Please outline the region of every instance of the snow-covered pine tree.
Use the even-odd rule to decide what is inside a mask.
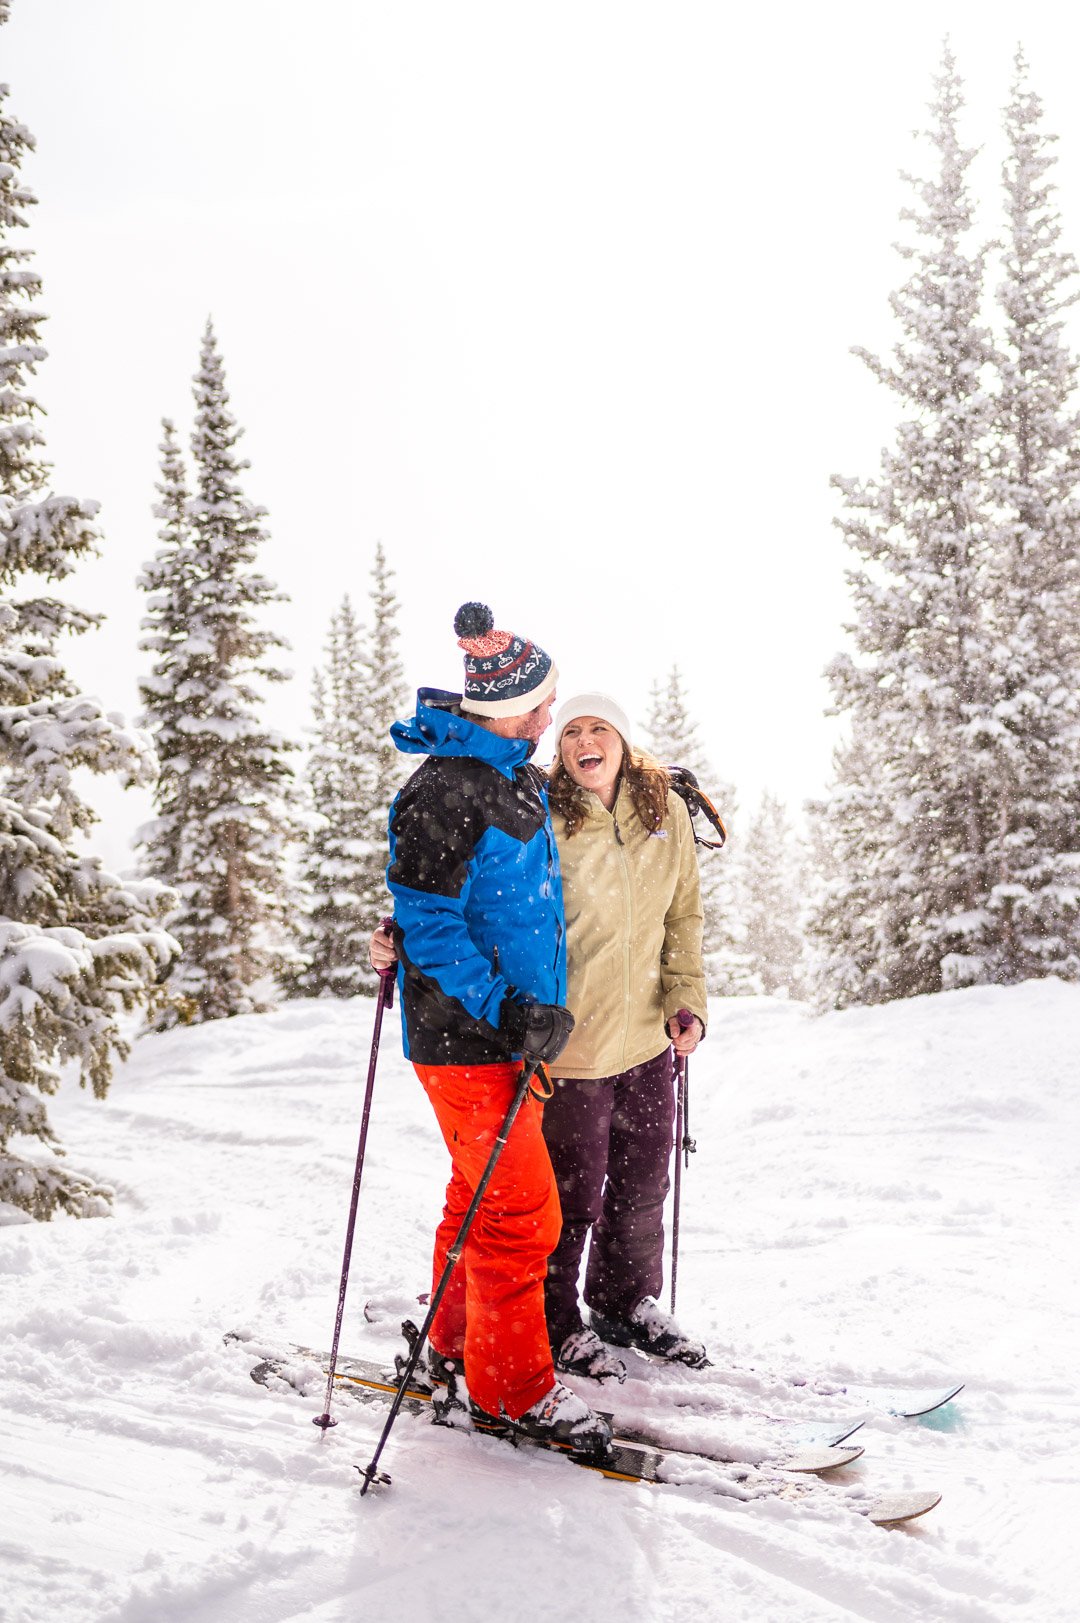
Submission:
[[[891,364],[856,349],[876,377],[897,396],[903,412],[894,449],[886,450],[876,479],[834,478],[846,506],[838,524],[864,564],[848,574],[856,605],[855,658],[845,652],[830,667],[837,710],[849,714],[857,747],[838,756],[841,766],[857,764],[869,775],[856,785],[841,779],[823,814],[845,823],[845,835],[830,844],[846,865],[831,886],[830,906],[815,917],[826,955],[837,964],[837,996],[869,1003],[986,979],[992,839],[998,823],[1000,792],[993,699],[986,583],[1001,541],[985,474],[995,406],[987,384],[998,356],[979,311],[986,249],[966,250],[971,218],[966,176],[974,152],[960,145],[958,125],[963,89],[946,46],[929,137],[938,159],[934,179],[910,179],[920,205],[902,213],[915,230],[916,243],[898,248],[914,272],[890,302],[902,329]],[[840,988],[855,910],[865,910],[857,930],[877,943],[876,955],[856,984]],[[853,788],[865,805],[866,850],[851,819]]]
[[[412,768],[389,736],[392,723],[407,712],[409,697],[399,652],[398,601],[392,585],[395,572],[389,567],[381,541],[376,547],[369,594],[370,610],[360,714],[363,728],[363,756],[367,772],[366,795],[366,818],[359,857],[358,887],[365,930],[369,935],[391,908],[385,878],[388,855],[388,820],[390,804]]]
[[[350,996],[370,988],[376,980],[368,965],[367,939],[391,906],[385,882],[388,808],[408,768],[389,738],[390,724],[402,713],[407,698],[398,650],[397,603],[391,584],[393,575],[380,542],[372,571],[370,628],[360,628],[347,597],[331,621],[324,668],[315,677],[315,740],[306,775],[316,820],[306,843],[303,873],[311,903],[301,945],[304,968],[292,979],[291,988],[304,995]]]
[[[249,464],[235,453],[240,432],[230,411],[221,357],[208,321],[195,382],[196,417],[192,443],[196,472],[195,495],[184,503],[176,450],[167,449],[162,484],[163,548],[143,578],[155,593],[146,624],[149,645],[159,655],[153,676],[143,687],[147,721],[161,741],[162,771],[157,802],[159,817],[141,835],[152,868],[175,863],[174,885],[181,904],[168,921],[184,952],[169,981],[171,999],[158,1024],[218,1018],[260,1009],[261,986],[291,957],[286,942],[290,903],[286,849],[298,833],[288,755],[296,746],[262,720],[266,686],[287,679],[271,655],[284,641],[259,621],[263,610],[283,595],[252,566],[265,536],[264,511],[245,498],[239,477]]]
[[[658,680],[652,688],[646,730],[652,752],[664,765],[679,765],[692,771],[723,817],[729,836],[722,853],[698,848],[704,915],[704,950],[709,993],[722,996],[743,995],[754,990],[742,944],[742,916],[737,858],[736,807],[734,787],[716,777],[701,744],[696,722],[691,716],[680,670],[676,663],[664,682]]]
[[[34,590],[32,582],[64,580],[97,545],[96,502],[49,493],[40,411],[29,380],[46,354],[40,343],[39,276],[29,266],[30,252],[11,243],[35,197],[20,181],[20,164],[34,138],[6,109],[7,85],[0,85],[0,1203],[45,1220],[59,1209],[80,1217],[106,1211],[111,1191],[63,1165],[42,1097],[56,1091],[62,1064],[71,1064],[99,1098],[106,1093],[115,1060],[127,1053],[117,1016],[147,1002],[174,946],[160,924],[172,898],[156,884],[123,883],[74,844],[97,820],[71,780],[74,768],[117,774],[128,783],[149,783],[155,767],[148,741],[74,689],[56,650],[62,632],[83,633],[101,618]],[[29,1157],[16,1152],[19,1139],[34,1141]],[[0,2],[0,24],[7,20],[8,6]]]
[[[1043,132],[1041,99],[1029,88],[1023,51],[1017,52],[1011,98],[1004,117],[1008,146],[1003,172],[1008,227],[1004,279],[997,293],[1006,318],[991,489],[1008,528],[989,588],[994,630],[996,748],[1001,784],[992,820],[987,927],[978,943],[989,980],[1007,983],[1049,972],[1075,978],[1080,974],[1080,617],[1080,413],[1076,407],[1077,362],[1064,338],[1062,313],[1079,298],[1076,260],[1065,248],[1051,180],[1054,137]]]
[[[867,739],[856,722],[852,737],[834,751],[834,786],[828,800],[807,803],[810,856],[806,918],[808,955],[807,991],[822,1008],[842,1008],[869,1000],[865,986],[886,946],[878,932],[879,910],[872,904],[892,871],[890,850],[892,809],[887,797],[878,792],[875,776],[880,767],[872,739]]]
[[[805,857],[782,802],[766,790],[753,816],[749,819],[741,842],[740,865],[743,897],[744,947],[749,971],[757,990],[769,996],[803,997],[806,949],[803,921],[806,888]]]
[[[331,617],[323,667],[313,674],[314,742],[307,761],[306,781],[313,818],[303,846],[301,869],[308,905],[299,937],[300,964],[288,982],[288,990],[302,996],[353,996],[368,984],[367,942],[360,897],[367,816],[366,797],[370,775],[364,757],[362,707],[364,684],[362,634],[348,595]]]
[[[148,595],[140,648],[155,655],[152,673],[140,681],[140,696],[145,709],[139,724],[152,731],[161,768],[154,795],[160,815],[140,830],[144,872],[173,884],[180,871],[183,831],[191,813],[186,804],[186,688],[189,660],[200,656],[188,641],[197,566],[188,514],[189,493],[183,458],[172,421],[162,420],[160,499],[152,511],[163,523],[158,533],[161,547],[139,577],[138,584]]]

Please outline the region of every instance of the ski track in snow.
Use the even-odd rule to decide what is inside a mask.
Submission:
[[[360,1499],[357,1471],[371,1456],[386,1410],[340,1396],[331,1433],[312,1427],[326,1384],[313,1364],[303,1394],[253,1384],[254,1347],[330,1343],[373,1014],[370,1001],[292,1003],[278,1012],[140,1040],[104,1105],[68,1086],[50,1108],[72,1162],[118,1190],[111,1219],[0,1226],[0,1618],[9,1623],[337,1623],[367,1615],[472,1623],[716,1619],[728,1623],[1063,1623],[1076,1618],[1080,1406],[1076,1391],[1079,988],[1047,982],[962,992],[816,1019],[798,1005],[754,999],[715,1002],[709,1039],[691,1064],[692,1118],[699,1149],[684,1177],[679,1317],[708,1340],[715,1367],[692,1373],[636,1358],[624,1388],[578,1388],[685,1448],[716,1447],[751,1469],[679,1455],[658,1489],[609,1482],[552,1457],[401,1416],[383,1460],[394,1486]],[[389,1359],[426,1274],[448,1161],[426,1104],[391,1028],[384,1033],[342,1351]],[[842,1419],[865,1412],[864,1457],[825,1481],[796,1478],[787,1497],[760,1497],[753,1468],[776,1453],[786,1429],[771,1417]],[[879,1530],[855,1512],[878,1491],[940,1488],[943,1505],[905,1530]],[[867,1406],[873,1392],[939,1390],[956,1378],[969,1383],[955,1404],[918,1423]]]

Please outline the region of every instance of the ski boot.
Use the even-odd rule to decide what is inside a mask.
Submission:
[[[432,1419],[434,1424],[447,1426],[457,1429],[472,1430],[474,1419],[487,1419],[470,1398],[465,1380],[463,1369],[452,1360],[448,1360],[444,1387],[432,1392]]]
[[[558,1380],[543,1397],[520,1416],[512,1420],[505,1413],[495,1416],[482,1409],[474,1400],[469,1400],[472,1419],[480,1428],[497,1432],[512,1441],[522,1437],[544,1445],[595,1458],[605,1455],[610,1448],[612,1433],[607,1419],[591,1410],[586,1402]],[[459,1390],[453,1381],[448,1391]]]
[[[426,1376],[431,1385],[445,1387],[453,1373],[464,1379],[464,1359],[440,1353],[428,1343],[416,1368],[417,1375]],[[419,1338],[419,1330],[411,1320],[404,1320],[400,1328],[409,1348],[408,1355],[396,1354],[394,1362],[395,1370],[399,1379],[403,1374]]]
[[[556,1371],[600,1380],[612,1378],[621,1384],[625,1381],[627,1372],[625,1362],[613,1353],[589,1326],[580,1326],[564,1337],[553,1358]]]
[[[614,1345],[632,1347],[656,1357],[684,1364],[692,1368],[707,1368],[710,1363],[704,1345],[686,1336],[672,1316],[664,1311],[652,1297],[646,1297],[634,1307],[625,1319],[609,1317],[596,1311],[591,1311],[591,1327],[602,1340]]]

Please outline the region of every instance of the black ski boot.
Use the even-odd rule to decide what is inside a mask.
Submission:
[[[441,1354],[428,1342],[417,1368],[417,1374],[426,1374],[431,1385],[445,1387],[454,1374],[464,1381],[464,1364],[462,1359]],[[400,1327],[408,1346],[409,1356],[395,1355],[395,1370],[400,1380],[419,1337],[419,1330],[412,1320],[405,1320]]]
[[[672,1316],[661,1309],[653,1298],[645,1297],[625,1319],[616,1319],[591,1310],[591,1325],[602,1341],[618,1346],[633,1347],[657,1357],[684,1364],[692,1368],[705,1368],[710,1364],[704,1345],[686,1336]]]
[[[434,1392],[432,1399],[433,1423],[459,1429],[473,1429],[473,1417],[480,1419],[482,1414],[471,1401],[465,1381],[464,1372],[454,1366],[455,1361],[447,1360],[445,1388]]]
[[[460,1359],[443,1355],[429,1345],[426,1352],[426,1360],[429,1377],[435,1386],[447,1386],[452,1378],[456,1377],[462,1381],[464,1377],[464,1361]]]

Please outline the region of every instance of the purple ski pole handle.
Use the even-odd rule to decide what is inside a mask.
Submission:
[[[689,1030],[695,1022],[695,1016],[687,1008],[680,1008],[671,1018],[677,1022],[682,1032]],[[680,1068],[684,1062],[685,1056],[676,1053],[676,1068]],[[668,1021],[669,1036],[670,1034],[670,1020]]]
[[[385,1009],[393,1008],[393,995],[397,967],[396,962],[378,971],[380,982],[380,1001]],[[392,934],[394,920],[392,916],[384,916],[380,922],[378,929],[389,938]]]

